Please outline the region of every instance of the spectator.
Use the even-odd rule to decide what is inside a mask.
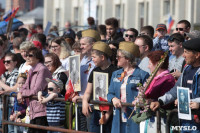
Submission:
[[[50,126],[55,126],[59,127],[64,128],[65,118],[65,102],[59,101],[52,101],[55,97],[63,98],[63,95],[60,94],[63,88],[63,82],[57,79],[52,79],[46,78],[46,80],[48,83],[48,93],[44,98],[42,95],[42,91],[39,91],[38,94],[38,99],[40,103],[45,104],[46,104],[47,119],[49,127]],[[48,131],[48,133],[57,133],[59,132],[52,131]]]
[[[177,86],[190,88],[191,92],[190,98],[192,102],[193,101],[198,100],[200,92],[199,88],[199,84],[196,82],[199,82],[199,74],[200,68],[199,70],[200,64],[200,46],[199,44],[200,40],[199,38],[195,38],[197,39],[194,39],[184,42],[182,46],[183,46],[184,50],[183,56],[185,59],[187,65],[184,70],[183,73],[178,80],[173,88],[168,92],[164,95],[158,98],[158,102],[152,102],[150,106],[150,108],[154,111],[159,107],[161,107],[177,99]],[[190,129],[194,126],[196,126],[196,128],[195,132],[200,132],[200,127],[199,123],[196,123],[194,119],[194,117],[192,117],[192,120],[180,120],[180,126],[186,126],[190,127],[187,129],[183,131],[186,132],[192,132],[188,129]],[[177,102],[174,103],[177,104]],[[193,110],[196,111],[198,110]]]
[[[81,46],[80,41],[78,41],[74,43],[72,47],[73,51],[74,51],[74,55],[80,55],[80,59],[81,61],[84,55],[81,53],[81,47],[80,49]]]
[[[138,92],[136,88],[138,83],[139,83],[143,84],[148,77],[149,75],[148,73],[140,69],[136,66],[136,62],[135,58],[139,57],[140,56],[139,51],[139,47],[132,42],[121,42],[119,45],[119,49],[117,53],[118,65],[118,66],[123,68],[114,72],[113,72],[110,85],[109,88],[107,97],[108,101],[113,103],[114,107],[113,115],[112,128],[111,133],[122,133],[139,132],[139,125],[133,122],[133,120],[127,118],[129,117],[133,109],[132,107],[124,107],[120,104],[123,102],[132,103],[133,100],[134,102],[134,97],[136,97]],[[134,81],[132,82],[130,84],[130,81]]]
[[[97,30],[97,28],[95,24],[95,21],[93,17],[88,17],[87,20],[89,27],[89,29]]]
[[[64,35],[68,35],[74,39],[75,41],[75,34],[76,36],[75,32],[71,29],[71,24],[68,20],[65,24],[65,27],[66,29],[63,35],[64,37]]]
[[[134,42],[135,41],[137,36],[138,36],[138,31],[134,28],[130,28],[126,30],[125,33],[124,37],[125,41],[129,41]]]
[[[153,40],[153,48],[154,52],[156,50],[161,50],[165,51],[169,50],[168,43],[167,41],[169,37],[170,36],[166,35],[167,31],[166,25],[164,24],[158,24],[156,28],[156,36]]]
[[[13,48],[14,52],[18,57],[18,58],[19,63],[18,64],[20,65],[25,62],[25,61],[21,55],[20,46],[22,42],[22,38],[21,37],[17,37],[13,39]],[[20,66],[18,66],[18,67],[19,67]]]
[[[108,18],[108,20],[107,18],[105,22],[106,26],[107,38],[107,42],[111,48],[111,49],[113,48],[117,49],[115,48],[118,48],[119,42],[124,41],[123,34],[120,30],[119,27],[118,20],[115,18]]]
[[[49,31],[49,34],[52,34],[56,36],[59,36],[58,27],[56,26],[52,26]]]
[[[80,41],[80,40],[82,37],[82,31],[78,31],[76,34],[75,41]]]
[[[186,34],[184,33],[189,33],[190,31],[191,25],[189,21],[185,20],[181,20],[177,23],[175,33],[179,33],[183,36],[186,37]]]
[[[30,48],[27,53],[27,61],[28,65],[32,66],[32,68],[29,72],[29,77],[26,81],[25,85],[23,87],[19,92],[17,95],[18,102],[20,103],[22,102],[22,98],[27,97],[29,98],[30,114],[30,124],[35,124],[39,125],[48,126],[46,115],[46,109],[45,105],[41,104],[36,100],[32,99],[31,97],[38,94],[39,91],[44,91],[47,85],[46,78],[51,78],[51,74],[47,68],[43,65],[44,61],[44,58],[42,54],[41,50],[35,47],[31,48]],[[45,133],[48,131],[37,129],[29,128],[28,132],[40,132]]]
[[[189,33],[186,33],[185,31],[185,33],[188,38],[188,40],[195,39],[196,38],[200,38],[200,31],[198,30],[194,30]]]
[[[62,81],[64,85],[63,87],[65,87],[66,81],[67,83],[68,78],[66,74],[66,70],[63,67],[58,56],[55,54],[53,53],[49,53],[45,55],[45,61],[44,63],[45,65],[52,74],[52,78],[54,79],[58,79]],[[65,95],[66,90],[64,89],[62,89],[60,93],[63,95]]]
[[[28,30],[26,28],[20,28],[19,30],[20,38],[21,36],[24,42],[27,38],[28,32]]]
[[[153,47],[153,42],[151,38],[149,36],[145,35],[140,35],[142,36],[138,36],[135,41],[135,44],[139,46],[140,54],[140,60],[141,60],[138,64],[139,68],[149,73],[150,75],[150,69],[147,67],[149,62],[149,58],[147,56],[152,49]]]
[[[175,57],[171,59],[169,63],[169,69],[173,76],[177,79],[179,78],[182,72],[185,65],[185,63],[183,55],[184,50],[182,46],[182,43],[185,41],[183,36],[182,35],[178,33],[175,33],[171,35],[168,40],[169,49],[171,53],[171,54]]]
[[[112,52],[108,45],[106,43],[98,41],[99,42],[95,42],[92,49],[92,59],[96,67],[91,73],[88,81],[86,90],[83,97],[83,106],[82,111],[83,113],[87,118],[90,114],[91,118],[89,125],[89,132],[94,132],[99,133],[100,131],[99,119],[101,118],[101,112],[94,109],[94,108],[91,104],[91,107],[88,102],[92,98],[93,92],[94,88],[93,87],[94,80],[93,79],[94,72],[99,72],[108,73],[109,77],[108,79],[110,84],[110,81],[112,74],[116,69],[117,71],[117,67],[111,64],[111,63],[109,60],[109,58],[112,54]],[[112,120],[110,119],[109,121],[109,118],[112,113],[112,109],[105,114],[105,123],[103,126],[103,132],[107,133],[110,132],[111,132],[111,126]],[[104,91],[103,90],[98,87],[99,90],[102,91]],[[94,99],[96,100],[100,100],[99,99],[99,96],[97,96],[98,99]],[[105,97],[100,96],[103,98]],[[105,88],[106,87],[102,88],[105,89]]]
[[[0,84],[0,88],[4,88],[2,89],[4,90],[0,91],[0,94],[4,94],[5,93],[14,91],[14,90],[10,88],[13,87],[16,83],[16,82],[18,75],[18,71],[17,66],[16,68],[18,62],[17,55],[12,53],[7,53],[5,56],[4,64],[7,71],[3,74],[2,73]],[[8,101],[8,119],[12,112],[12,110],[14,103],[14,98],[12,97],[10,97]],[[14,126],[12,125],[8,125],[8,131],[9,133],[14,132]],[[2,109],[2,104],[0,108]],[[1,103],[3,102],[1,101]],[[0,115],[2,115],[1,113]],[[0,99],[1,100],[3,100],[1,99]]]
[[[140,31],[140,35],[146,35],[153,39],[154,33],[154,28],[152,26],[148,25],[149,26],[145,26],[141,27]]]
[[[28,74],[28,72],[32,67],[28,64],[27,59],[27,52],[29,48],[35,47],[34,44],[28,41],[24,41],[20,46],[21,55],[26,62],[21,64],[19,68],[19,73],[24,73]]]
[[[106,26],[104,25],[98,25],[97,30],[99,33],[101,37],[101,41],[106,42]]]
[[[44,30],[43,32],[43,25],[42,24],[38,24],[36,27],[37,34],[38,33],[39,33],[43,34]]]
[[[50,52],[55,53],[59,58],[61,62],[63,67],[67,70],[69,70],[69,61],[68,57],[70,56],[71,50],[70,52],[70,47],[68,43],[66,43],[65,39],[61,37],[56,37],[58,38],[53,39],[50,46]]]
[[[3,62],[5,57],[5,51],[4,50],[5,46],[4,41],[0,39],[0,67],[1,65],[0,70],[0,77],[6,70],[6,69]],[[1,124],[0,123],[0,125],[1,125]]]

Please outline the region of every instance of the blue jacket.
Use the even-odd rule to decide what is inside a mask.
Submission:
[[[133,73],[133,74],[128,77],[126,89],[126,99],[127,103],[131,103],[138,94],[137,85],[138,83],[142,83],[143,84],[145,82],[149,75],[148,73],[142,70],[137,67]],[[117,78],[121,77],[121,73],[125,70],[121,69],[114,72],[113,72],[110,85],[109,87],[109,91],[107,97],[108,101],[111,102],[114,97],[118,97],[116,98],[120,99],[120,89],[123,82],[123,80],[121,81]],[[117,108],[118,109],[115,109],[113,113],[112,130],[111,132],[114,133],[120,133],[121,113],[120,114],[121,109]],[[127,133],[132,132],[139,133],[139,125],[135,123],[130,119],[128,119],[126,125],[126,131]],[[133,107],[127,107],[127,115],[129,116],[133,109]]]

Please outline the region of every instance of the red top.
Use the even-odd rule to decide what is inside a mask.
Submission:
[[[3,59],[0,59],[0,77],[4,72],[5,74],[6,69],[3,62],[5,57],[1,58]]]
[[[175,85],[175,81],[174,77],[170,74],[168,70],[167,70],[165,71],[164,71],[157,76],[155,77],[154,78],[151,83],[149,87],[146,91],[145,94],[147,99],[148,98],[156,100],[161,96],[162,96],[167,92]]]

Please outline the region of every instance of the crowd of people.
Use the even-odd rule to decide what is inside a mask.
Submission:
[[[70,96],[69,100],[78,105],[77,110],[78,130],[99,133],[103,124],[103,133],[124,133],[135,132],[135,133],[151,131],[148,124],[149,122],[155,124],[155,111],[160,108],[170,109],[175,108],[179,104],[177,98],[177,86],[189,88],[191,101],[188,106],[195,111],[199,111],[200,84],[199,72],[200,70],[200,31],[196,30],[190,31],[191,26],[189,21],[185,20],[180,20],[171,34],[167,34],[167,28],[165,24],[158,24],[155,28],[149,25],[141,27],[141,29],[130,28],[124,31],[119,26],[117,18],[109,18],[105,20],[105,25],[96,25],[93,17],[88,18],[89,29],[74,32],[69,21],[65,25],[66,29],[61,36],[57,27],[53,26],[50,30],[47,36],[43,34],[43,29],[42,25],[30,25],[26,28],[21,27],[17,30],[12,32],[10,36],[0,35],[0,95],[7,93],[16,92],[18,97],[8,97],[8,120],[18,122],[22,122],[46,126],[53,126],[66,128],[67,114],[66,102],[54,101],[53,99],[58,97],[62,99],[70,88],[70,83],[74,84],[80,82],[81,90]],[[94,84],[94,72],[108,73],[108,87],[107,100],[114,105],[106,111],[97,110],[89,101],[93,98]],[[136,115],[137,110],[133,113],[134,107],[124,106],[121,103],[130,103],[136,106],[139,91],[138,84],[145,86],[148,84],[148,88],[146,88],[144,98],[148,100],[149,109],[151,115],[146,116],[138,122],[128,118]],[[196,130],[182,131],[180,132],[200,132],[200,116],[192,113],[192,120],[186,120],[180,119],[179,125],[192,127],[196,125]],[[8,125],[8,132],[12,133],[16,127],[18,132],[39,133],[43,132],[56,133],[52,131],[46,131],[39,129],[30,128],[26,130],[22,128]],[[79,55],[80,59],[80,69],[76,71],[77,67],[76,60],[69,61],[69,57],[75,55]],[[2,98],[0,98],[0,126],[2,126]],[[101,95],[101,89],[105,89],[105,85],[100,85],[95,100]],[[104,80],[100,77],[99,84],[103,84]],[[69,72],[70,66],[70,62],[74,71]],[[82,103],[77,103],[77,99],[82,99]],[[32,96],[38,96],[37,100],[32,98]],[[75,76],[70,80],[70,74]],[[151,82],[147,79],[152,78]],[[164,62],[158,66],[161,61]],[[80,74],[75,73],[80,71]],[[142,110],[142,104],[140,109]]]

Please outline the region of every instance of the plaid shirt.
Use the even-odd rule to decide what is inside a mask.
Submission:
[[[16,83],[16,82],[18,75],[18,69],[16,68],[9,74],[7,70],[4,74],[1,75],[1,79],[5,82],[5,84],[11,87],[13,87]],[[10,97],[8,101],[9,105],[9,106],[13,106],[14,104],[14,97]],[[3,107],[3,102],[1,97],[0,99],[0,109],[4,108]]]

